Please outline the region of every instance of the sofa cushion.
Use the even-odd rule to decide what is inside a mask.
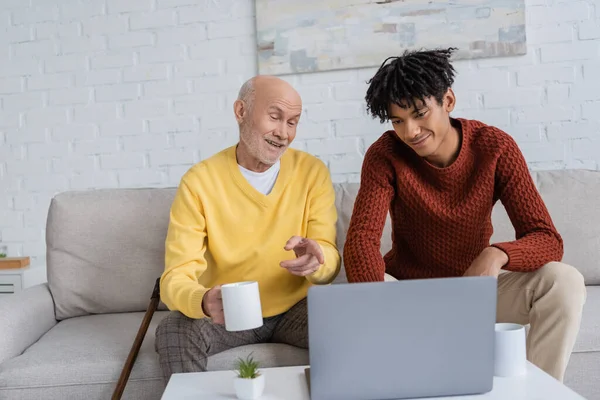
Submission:
[[[47,271],[49,287],[55,302],[56,319],[60,320],[71,317],[92,314],[119,312],[146,311],[155,281],[164,270],[164,246],[171,204],[175,193],[175,189],[120,189],[61,193],[52,200],[47,221]]]
[[[600,352],[588,352],[584,353],[575,353],[571,355],[565,375],[564,384],[583,397],[581,399],[594,400],[600,400],[600,386],[598,383],[598,377],[600,377]]]
[[[0,365],[0,399],[24,398],[64,399],[69,398],[102,399],[110,398],[144,315],[143,313],[122,313],[75,317],[60,322],[21,355]],[[122,398],[159,399],[164,389],[164,384],[154,344],[156,326],[169,312],[159,311],[154,314]],[[240,347],[209,357],[207,368],[211,370],[224,370],[233,369],[235,359],[251,354],[265,367],[270,367],[308,364],[308,350],[281,344],[267,343]]]
[[[587,298],[584,307],[580,329],[576,343],[574,348],[574,352],[600,352],[600,286],[586,286],[587,294]]]
[[[238,357],[243,358],[251,354],[254,359],[260,363],[263,368],[305,365],[309,365],[309,355],[308,350],[299,348],[284,344],[276,343],[260,344],[248,345],[228,350],[209,357],[207,364],[208,371],[232,370],[234,363]]]
[[[577,268],[583,275],[587,284],[600,285],[600,207],[596,200],[600,197],[600,171],[574,170],[561,170],[559,171],[542,171],[534,173],[536,183],[556,226],[564,241],[564,254],[563,261]]]
[[[0,398],[14,398],[65,399],[69,398],[104,399],[110,398],[144,315],[143,313],[123,313],[78,317],[61,321],[21,355],[0,365]],[[158,323],[167,313],[159,311],[155,313],[129,379],[123,398],[159,399],[164,387],[163,381],[154,347],[154,332]]]

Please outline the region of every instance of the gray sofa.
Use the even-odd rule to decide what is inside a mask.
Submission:
[[[109,399],[150,299],[155,280],[162,273],[164,241],[174,189],[124,189],[61,193],[52,200],[47,222],[47,283],[0,299],[0,399]],[[577,267],[585,276],[588,293],[580,335],[568,369],[566,384],[587,398],[600,400],[600,239],[600,210],[596,203],[600,190],[600,172],[580,171],[533,172],[534,178],[566,243],[565,261]],[[162,303],[149,329],[123,397],[127,399],[159,399],[164,387],[153,345],[155,325],[168,313]],[[234,357],[254,351],[265,366],[308,364],[307,351],[284,345],[266,344],[242,347],[209,358],[209,370],[230,369]],[[338,242],[341,252],[358,184],[336,184],[339,235]],[[500,203],[494,212],[495,240],[510,238],[514,233]],[[382,253],[390,247],[389,219],[382,244]],[[335,283],[345,283],[343,269]]]

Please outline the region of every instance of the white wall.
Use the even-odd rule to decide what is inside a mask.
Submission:
[[[58,191],[113,187],[174,186],[192,164],[237,141],[237,131],[230,107],[242,82],[256,73],[252,0],[5,0],[0,4],[0,233],[11,254],[45,257],[44,230],[49,200]],[[459,96],[456,116],[477,118],[505,129],[517,139],[533,169],[598,167],[600,144],[595,113],[600,112],[600,2],[589,0],[527,0],[527,56],[457,62],[459,74],[455,88]],[[366,117],[363,102],[367,79],[373,75],[374,68],[288,76],[304,98],[305,110],[295,145],[326,160],[335,181],[357,181],[364,150],[384,131],[380,124]]]

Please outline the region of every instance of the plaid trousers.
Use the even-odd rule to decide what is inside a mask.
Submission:
[[[272,317],[265,318],[261,327],[251,330],[232,332],[227,331],[224,325],[213,324],[211,318],[193,319],[188,317],[177,311],[172,312],[160,322],[156,330],[155,349],[159,356],[160,366],[166,383],[173,373],[206,371],[208,357],[232,348],[250,344],[267,343],[283,343],[302,348],[308,348],[308,321],[306,297],[286,312]]]

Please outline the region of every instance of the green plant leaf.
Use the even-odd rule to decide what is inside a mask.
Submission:
[[[4,253],[0,253],[0,258],[6,258],[7,255]]]
[[[248,379],[253,379],[259,376],[260,374],[258,370],[259,363],[253,359],[251,352],[245,359],[238,358],[235,364],[235,369],[237,373],[238,377]]]

